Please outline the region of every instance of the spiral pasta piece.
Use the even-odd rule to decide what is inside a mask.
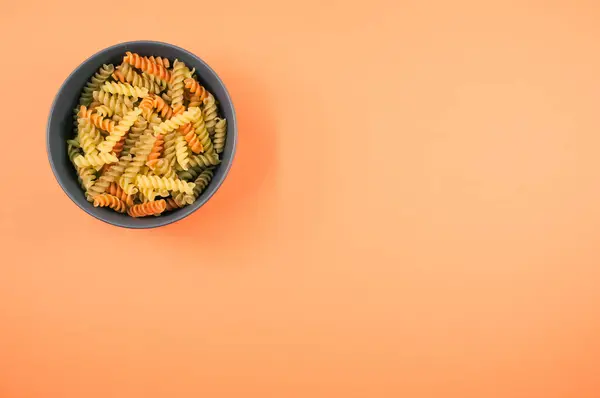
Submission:
[[[187,181],[191,181],[195,180],[198,176],[205,168],[206,167],[195,166],[193,167],[189,167],[188,170],[184,170],[180,171],[177,172],[177,176],[182,180]]]
[[[97,131],[95,126],[87,119],[83,118],[78,119],[78,134],[77,136],[80,147],[82,148],[85,154],[91,154],[96,153],[96,147],[102,140],[101,134]]]
[[[207,90],[194,79],[192,78],[188,78],[184,80],[184,85],[186,89],[188,89],[192,96],[197,96],[199,100],[200,101],[204,101],[210,94]]]
[[[119,161],[118,160],[114,153],[105,153],[101,152],[99,153],[95,153],[77,156],[73,161],[77,167],[99,167],[105,164],[115,163]]]
[[[168,86],[169,90],[169,94],[172,100],[171,104],[172,108],[178,105],[183,105],[184,95],[184,80],[187,73],[189,73],[189,70],[183,62],[176,60],[173,65],[173,69],[170,80]]]
[[[139,54],[128,52],[127,51],[123,61],[149,74],[156,76],[161,79],[168,82],[170,79],[170,72],[165,68],[163,64],[159,64],[151,61],[149,58],[140,56]]]
[[[135,205],[131,207],[127,210],[129,215],[133,217],[142,217],[151,215],[160,214],[165,211],[166,207],[166,202],[162,199],[157,201],[151,201],[143,204]]]
[[[147,158],[148,159],[146,164],[148,165],[148,162],[158,159],[161,155],[164,147],[164,141],[163,136],[159,134],[159,135],[156,136],[156,139],[152,148]]]
[[[112,75],[114,78],[122,83],[129,83],[134,86],[145,88],[150,92],[156,93],[160,93],[162,90],[161,86],[152,80],[144,76],[139,74],[127,63],[124,63],[118,67]]]
[[[170,211],[175,210],[181,207],[173,198],[167,198],[166,200],[165,198],[166,206],[166,211]]]
[[[152,62],[156,63],[163,66],[164,68],[168,68],[170,67],[170,63],[168,59],[167,58],[163,58],[159,56],[157,57],[151,56],[147,58]]]
[[[203,148],[203,152],[207,155],[214,157],[217,156],[209,133],[205,123],[202,114],[193,124],[194,130]]]
[[[184,138],[192,152],[196,153],[200,153],[204,151],[204,147],[198,138],[191,123],[188,123],[177,130]]]
[[[103,117],[112,117],[114,113],[114,112],[111,108],[107,106],[102,104],[103,105],[99,105],[94,108],[89,107],[91,108],[89,109],[94,109],[97,114]]]
[[[128,83],[106,82],[101,87],[103,91],[113,94],[123,95],[135,98],[145,98],[148,94],[148,89],[144,88],[133,86]]]
[[[226,137],[226,119],[216,118],[216,122],[215,126],[213,139],[214,141],[214,148],[217,153],[222,153],[224,149]]]
[[[136,185],[141,188],[151,188],[157,190],[165,190],[177,192],[184,192],[189,194],[193,194],[194,183],[190,183],[176,179],[172,178],[161,177],[155,176],[144,176],[138,175],[136,178]]]
[[[100,86],[109,78],[114,71],[114,65],[110,64],[109,66],[105,64],[100,68],[86,85],[84,88],[81,96],[79,102],[80,105],[88,106],[92,101],[92,95],[93,91],[99,90]]]
[[[126,209],[125,203],[115,196],[105,193],[95,196],[93,202],[94,207],[108,207],[120,213],[124,213]]]
[[[164,99],[158,96],[154,96],[153,98],[153,102],[152,106],[155,108],[157,112],[159,112],[161,117],[167,120],[171,118],[173,115],[173,110],[170,105],[166,103]]]
[[[121,187],[115,182],[112,182],[107,189],[107,193],[114,196],[118,198],[128,206],[132,206],[134,204],[133,197],[132,195],[129,195],[123,191]]]
[[[130,129],[128,134],[124,136],[125,140],[124,142],[122,154],[125,155],[130,154],[135,145],[138,141],[148,126],[148,122],[143,117],[139,116]]]
[[[69,158],[75,167],[78,176],[78,180],[83,189],[86,190],[91,186],[92,186],[96,178],[95,170],[91,167],[79,167],[75,165],[74,160],[77,156],[81,156],[81,152],[77,147],[72,144],[69,144],[67,153]]]
[[[118,180],[132,159],[130,155],[120,157],[118,163],[111,165],[94,183],[88,190],[88,200],[93,200],[93,197],[98,195],[104,193],[110,184]]]
[[[154,128],[155,134],[162,134],[164,137],[168,133],[187,123],[194,122],[200,116],[201,112],[199,108],[189,108],[188,110],[179,115],[174,116],[170,119],[163,122],[158,126]]]
[[[101,116],[89,110],[84,106],[82,105],[79,112],[78,116],[81,118],[85,118],[89,119],[92,124],[98,128],[106,131],[110,133],[114,130],[115,124],[112,120],[105,119]]]
[[[119,180],[119,184],[124,191],[128,194],[134,194],[138,191],[133,184],[136,178],[147,161],[148,156],[152,149],[157,138],[150,134],[144,134],[135,146],[135,158],[131,161]]]
[[[149,160],[146,164],[154,174],[154,175],[169,178],[176,178],[177,176],[175,172],[167,160],[162,158],[160,159]]]
[[[189,167],[198,167],[205,168],[218,165],[221,162],[217,156],[211,156],[204,154],[199,154],[197,155],[191,155],[189,158],[189,164],[188,162]],[[179,171],[183,169],[175,167]]]
[[[114,114],[121,116],[126,113],[134,107],[133,102],[127,96],[119,95],[113,95],[104,91],[94,91],[93,96],[94,100],[109,108],[112,112]]]
[[[133,110],[128,112],[113,130],[98,147],[98,150],[102,152],[108,152],[112,151],[116,143],[121,140],[124,135],[128,132],[142,112],[138,107]]]
[[[157,195],[157,194],[152,188],[148,189],[140,188],[139,191],[138,195],[140,199],[143,203],[154,201]]]
[[[183,170],[187,170],[189,161],[189,148],[183,136],[179,135],[176,138],[176,142],[175,146],[176,156],[177,161]]]
[[[200,96],[194,95],[193,95],[189,97],[189,101],[188,106],[191,107],[201,107],[202,103],[202,101],[200,98]]]
[[[203,117],[207,128],[210,134],[213,135],[214,133],[214,128],[216,124],[216,118],[218,114],[215,98],[210,93],[207,98],[203,100],[204,106],[202,110]]]
[[[195,186],[191,195],[187,195],[182,193],[178,193],[174,198],[176,202],[182,205],[187,204],[192,204],[207,187],[211,181],[214,175],[213,170],[210,168],[205,170],[196,178],[194,182]]]
[[[149,118],[153,110],[154,104],[154,99],[153,95],[150,95],[146,97],[140,102],[139,107],[142,111],[142,115],[147,119]]]

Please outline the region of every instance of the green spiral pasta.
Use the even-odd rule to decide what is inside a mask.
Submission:
[[[119,180],[119,184],[123,190],[128,194],[134,194],[138,191],[133,184],[137,175],[140,173],[146,162],[149,154],[157,138],[151,134],[144,134],[135,146],[135,158],[131,161]]]
[[[125,156],[121,156],[118,163],[111,165],[99,178],[88,190],[88,200],[93,202],[93,197],[98,195],[104,193],[110,184],[117,181],[123,173],[126,167],[128,166],[132,159],[130,155]]]
[[[188,169],[190,151],[187,143],[182,135],[178,134],[176,137],[176,142],[175,146],[176,158],[178,163],[184,171]]]
[[[79,102],[80,105],[89,106],[92,101],[92,93],[97,90],[99,90],[102,84],[106,82],[114,71],[114,65],[110,64],[111,65],[106,65],[106,64],[101,67],[86,85],[84,88],[81,96]]]
[[[93,96],[94,100],[99,102],[109,108],[113,113],[117,115],[122,116],[129,111],[134,108],[134,104],[129,97],[122,95],[113,95],[107,92],[101,90],[99,91],[94,91]]]
[[[183,62],[176,60],[173,65],[173,70],[171,75],[171,79],[168,85],[168,92],[171,99],[171,106],[174,107],[177,105],[183,105],[184,95],[184,80],[189,73],[189,70]]]
[[[142,110],[136,107],[134,110],[128,112],[109,135],[105,139],[99,146],[98,144],[98,150],[102,152],[110,152],[113,148],[129,130],[133,125],[142,112]]]
[[[213,139],[214,141],[214,148],[217,153],[222,153],[224,149],[226,137],[226,119],[216,118],[216,122],[215,126]]]
[[[106,82],[102,86],[102,90],[109,93],[114,94],[124,95],[138,99],[139,98],[145,98],[148,94],[148,89],[144,88],[133,86],[128,83]]]
[[[187,181],[192,181],[196,179],[199,175],[205,168],[206,167],[194,166],[193,167],[189,167],[188,170],[184,170],[180,171],[177,172],[177,176],[182,180]]]
[[[206,127],[211,135],[215,134],[214,133],[214,129],[216,124],[216,119],[218,115],[218,112],[215,99],[213,95],[209,93],[207,98],[203,100],[204,106],[202,112],[204,120]]]
[[[208,185],[212,179],[214,174],[212,168],[208,168],[203,171],[194,181],[195,186],[191,195],[188,195],[180,192],[173,198],[179,206],[183,206],[186,204],[191,204],[195,201]]]
[[[191,195],[196,184],[190,183],[176,179],[154,176],[146,176],[138,175],[136,178],[136,185],[140,188],[151,188],[157,190],[166,190],[176,192],[183,192]]]
[[[217,156],[212,156],[201,154],[196,155],[192,154],[189,158],[188,167],[198,167],[205,168],[218,165],[221,162]],[[178,166],[180,165],[176,165],[176,169],[178,171],[184,170]]]

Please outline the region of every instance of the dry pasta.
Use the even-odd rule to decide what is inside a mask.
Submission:
[[[94,74],[82,89],[78,108],[74,109],[73,120],[75,134],[67,140],[67,153],[86,197],[96,207],[101,207],[134,217],[155,216],[179,209],[194,202],[210,184],[226,145],[227,121],[220,112],[216,98],[197,79],[195,72],[181,61],[126,52],[120,65],[104,65]]]

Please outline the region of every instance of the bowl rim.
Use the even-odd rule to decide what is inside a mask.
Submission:
[[[50,107],[46,128],[46,151],[52,172],[58,184],[71,201],[87,214],[109,225],[130,229],[151,229],[173,224],[187,217],[196,211],[212,198],[224,182],[232,166],[235,157],[237,145],[237,121],[234,103],[228,90],[218,74],[200,57],[181,47],[165,42],[149,40],[136,40],[132,41],[122,42],[103,48],[88,57],[72,70],[62,83],[56,93]],[[216,78],[216,82],[222,87],[226,98],[220,98],[221,102],[227,101],[231,106],[232,120],[227,122],[231,130],[228,134],[227,140],[232,140],[231,152],[226,162],[221,162],[218,167],[224,169],[221,178],[213,183],[213,187],[209,195],[177,211],[174,217],[167,220],[161,217],[155,217],[156,223],[151,225],[138,225],[115,221],[110,221],[93,212],[89,211],[81,205],[71,192],[66,189],[60,175],[55,166],[55,161],[51,154],[50,145],[50,127],[56,104],[59,96],[64,89],[66,84],[81,67],[106,51],[120,47],[139,44],[166,46],[184,53],[204,66]],[[182,211],[186,208],[190,210]]]

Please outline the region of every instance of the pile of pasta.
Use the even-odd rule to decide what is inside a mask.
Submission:
[[[75,137],[67,141],[69,157],[74,166],[87,198],[95,207],[105,207],[137,217],[161,214],[193,203],[210,182],[225,145],[227,121],[220,116],[215,97],[199,83],[194,71],[177,59],[171,64],[169,59],[127,52],[119,66],[103,65],[83,88],[78,108],[74,110]]]

